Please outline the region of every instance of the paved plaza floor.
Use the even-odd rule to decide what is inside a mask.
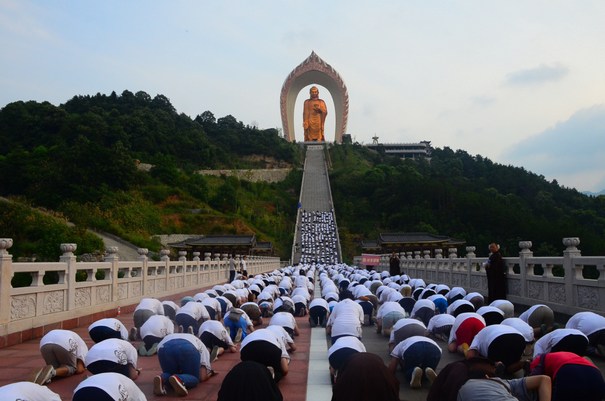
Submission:
[[[301,336],[295,337],[297,351],[291,354],[290,372],[278,383],[285,401],[330,401],[332,393],[328,365],[327,352],[329,345],[329,339],[321,327],[311,328],[306,318],[296,318]],[[239,353],[225,353],[213,364],[213,368],[218,374],[189,392],[189,396],[179,397],[175,395],[157,396],[153,395],[153,379],[160,371],[157,355],[149,357],[139,357],[139,365],[143,370],[136,382],[145,394],[148,400],[178,400],[216,401],[222,381],[231,368],[239,362]],[[43,366],[44,362],[39,350],[39,339],[34,339],[23,343],[0,349],[0,385],[26,380],[34,370]],[[372,325],[363,328],[363,342],[367,350],[382,357],[386,364],[390,360],[387,344],[387,338],[377,333]],[[70,401],[74,388],[86,377],[87,373],[56,380],[49,384],[49,388],[60,395],[63,401]],[[403,372],[398,369],[397,376],[400,383],[400,400],[405,401],[416,401],[425,400],[428,392],[428,387],[425,382],[422,389],[411,389],[403,376]],[[438,341],[443,351],[442,357],[437,372],[445,365],[462,357],[457,354],[448,353],[445,342]],[[93,345],[88,335],[87,326],[74,329],[86,342],[89,347]],[[123,313],[118,317],[128,328],[133,325],[132,313]],[[605,362],[601,359],[594,359],[597,365],[604,373]],[[178,302],[185,294],[180,294],[169,298]]]

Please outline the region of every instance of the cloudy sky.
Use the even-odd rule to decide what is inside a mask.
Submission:
[[[64,1],[0,0],[0,107],[17,100],[48,101],[58,106],[76,95],[130,91],[166,95],[178,111],[193,117],[208,109],[218,118],[230,114],[242,122],[262,128],[281,128],[279,97],[284,78],[313,51],[337,70],[347,85],[350,102],[348,133],[359,143],[371,143],[375,134],[382,143],[429,141],[436,147],[448,147],[487,157],[496,162],[518,166],[582,191],[605,190],[605,0],[420,1],[375,1],[339,0],[311,2],[281,0],[201,1],[108,0]],[[295,125],[301,127],[302,102],[309,94],[305,87],[297,99]],[[326,140],[334,140],[334,123],[328,114]],[[320,87],[320,96],[332,107],[330,94]]]

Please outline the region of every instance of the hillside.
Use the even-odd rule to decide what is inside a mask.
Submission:
[[[300,147],[283,140],[275,129],[262,130],[244,125],[231,116],[215,119],[211,112],[207,111],[193,119],[176,111],[165,96],[149,97],[145,92],[124,92],[120,95],[77,96],[60,106],[34,102],[17,102],[9,104],[0,110],[0,141],[11,145],[0,148],[0,195],[30,206],[49,209],[80,227],[90,228],[114,234],[140,246],[159,251],[160,244],[151,240],[153,235],[185,232],[203,234],[256,234],[259,241],[272,241],[278,256],[287,257],[291,244],[301,175],[300,168],[302,158]],[[278,183],[248,182],[229,177],[206,177],[193,172],[205,169],[263,168],[276,166],[294,169],[285,180]],[[19,238],[23,242],[26,219],[2,225],[2,236]],[[12,251],[15,256],[29,256],[31,246],[16,241]],[[58,250],[37,254],[37,258],[52,260],[59,254]],[[152,166],[149,170],[141,169],[140,165]]]
[[[359,252],[357,245],[361,239],[376,239],[380,232],[403,232],[422,231],[464,239],[468,245],[476,245],[478,255],[487,255],[487,244],[498,241],[507,255],[515,255],[519,252],[518,244],[519,240],[532,240],[535,255],[561,254],[564,248],[561,242],[563,237],[579,237],[584,255],[605,255],[605,196],[589,197],[573,189],[564,188],[522,168],[498,164],[479,155],[472,156],[462,150],[454,151],[448,148],[434,150],[430,164],[425,161],[402,160],[371,151],[359,145],[343,145],[330,149],[333,168],[330,178],[340,233],[344,251],[349,257]]]
[[[58,107],[46,102],[14,102],[0,109],[0,139],[4,145],[0,150],[0,194],[21,206],[18,211],[0,208],[1,237],[15,237],[15,244],[11,251],[16,257],[31,257],[34,253],[39,260],[57,260],[59,242],[83,242],[79,250],[94,252],[99,243],[83,237],[86,228],[116,235],[138,246],[158,251],[161,245],[152,239],[153,235],[183,233],[210,234],[256,234],[259,241],[271,241],[278,255],[285,259],[289,257],[302,174],[301,146],[284,141],[276,130],[246,126],[229,115],[218,119],[208,110],[193,118],[177,112],[165,96],[150,97],[145,92],[124,92],[120,95],[76,96]],[[581,237],[580,248],[585,255],[605,255],[605,196],[587,196],[518,167],[499,165],[479,155],[472,156],[462,150],[434,149],[431,162],[403,160],[372,151],[357,143],[330,146],[332,167],[330,178],[344,255],[347,261],[362,251],[359,246],[361,239],[375,239],[380,232],[424,231],[464,239],[467,244],[477,246],[477,255],[486,255],[488,242],[500,242],[505,254],[517,255],[519,240],[532,240],[535,255],[561,254],[561,238],[573,236]],[[251,182],[227,176],[202,176],[196,171],[212,169],[247,169],[252,168],[292,168],[285,181],[275,183]],[[40,223],[34,212],[26,213],[28,206],[49,210],[59,218],[52,223]],[[70,232],[58,227],[70,220],[76,225]],[[52,244],[42,249],[40,242],[50,240]]]

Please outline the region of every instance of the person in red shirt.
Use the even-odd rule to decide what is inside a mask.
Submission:
[[[599,369],[589,360],[574,353],[568,352],[551,352],[553,353],[542,354],[533,359],[530,364],[531,374],[541,374],[548,375],[552,380],[552,401],[578,400],[589,401],[597,401],[602,400],[605,396],[605,382]]]

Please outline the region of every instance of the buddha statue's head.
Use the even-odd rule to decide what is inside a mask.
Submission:
[[[310,89],[310,97],[313,99],[317,99],[319,96],[319,91],[317,87],[316,86],[312,86]]]

